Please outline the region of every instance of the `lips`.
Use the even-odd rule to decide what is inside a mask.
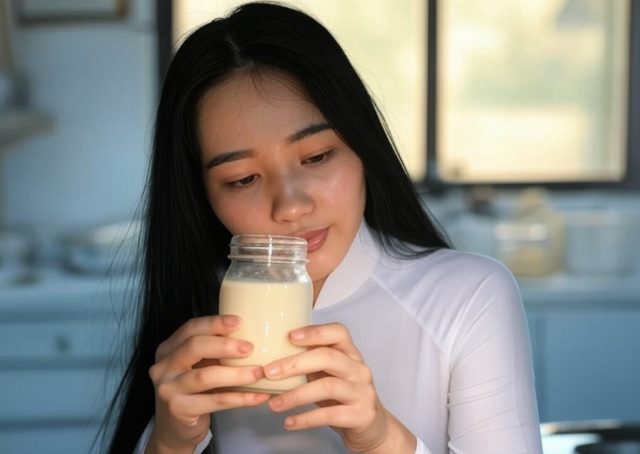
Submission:
[[[320,230],[310,231],[304,233],[294,235],[303,239],[304,238],[307,242],[307,252],[311,253],[321,248],[325,241],[328,233],[328,229],[322,229]]]

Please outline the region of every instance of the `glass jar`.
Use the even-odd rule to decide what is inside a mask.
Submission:
[[[254,348],[250,356],[244,358],[220,360],[223,365],[240,366],[263,366],[275,360],[301,352],[304,348],[291,344],[288,335],[290,331],[310,324],[313,299],[312,283],[306,269],[307,242],[302,238],[265,235],[239,235],[233,237],[230,244],[230,255],[231,263],[222,282],[219,302],[220,314],[232,314],[242,317],[241,327],[229,336],[251,342]],[[280,380],[263,379],[251,386],[242,386],[243,390],[273,393],[280,393],[306,383],[306,377],[302,375]]]

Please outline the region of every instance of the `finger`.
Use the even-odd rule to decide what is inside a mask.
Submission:
[[[326,377],[300,386],[280,395],[276,396],[269,400],[269,407],[276,412],[281,412],[305,405],[315,403],[326,401],[332,401],[344,404],[349,404],[370,398],[375,401],[375,392],[366,392],[366,388],[360,385],[333,377]]]
[[[363,363],[354,360],[341,351],[331,347],[318,347],[275,361],[264,366],[265,376],[270,379],[280,379],[303,374],[308,375],[322,371],[330,375],[347,380],[365,383],[372,383],[372,376],[370,370]]]
[[[284,421],[284,427],[288,430],[298,430],[328,426],[345,429],[356,427],[361,418],[360,411],[355,407],[347,405],[338,405],[319,408],[306,412],[295,415],[287,416]]]
[[[205,358],[215,359],[224,358],[233,358],[246,357],[251,353],[253,346],[249,342],[221,336],[201,335],[196,335],[189,338],[182,344],[151,367],[149,374],[154,382],[161,380],[161,377],[170,378],[197,365]]]
[[[192,395],[183,395],[175,399],[169,406],[169,410],[173,416],[188,425],[197,421],[200,416],[210,413],[235,408],[256,406],[266,402],[271,395],[263,393],[243,392],[226,392],[224,393],[207,393]]]
[[[362,361],[362,357],[358,349],[354,346],[349,332],[344,325],[337,323],[332,323],[321,325],[312,325],[294,330],[289,333],[290,340],[297,345],[310,347],[315,346],[330,346],[343,352],[356,361]]]
[[[195,394],[222,388],[240,386],[253,384],[264,377],[263,371],[261,367],[242,367],[220,366],[213,366],[209,367],[194,369],[184,373],[171,383],[175,388],[175,392],[182,394]]]
[[[225,336],[237,329],[241,323],[240,317],[233,315],[218,315],[216,316],[208,316],[195,318],[191,319],[185,323],[166,340],[160,344],[156,352],[156,362],[158,361],[181,345],[189,338],[196,335],[216,335]]]

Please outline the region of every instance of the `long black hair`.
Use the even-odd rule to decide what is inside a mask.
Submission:
[[[177,51],[166,74],[157,112],[154,142],[146,193],[146,221],[138,329],[132,356],[111,407],[110,417],[116,421],[109,450],[113,453],[131,452],[154,411],[154,389],[147,372],[154,361],[156,347],[188,319],[217,313],[217,297],[223,273],[228,264],[226,257],[230,234],[214,214],[206,198],[198,138],[198,105],[204,93],[223,80],[241,71],[257,74],[260,70],[278,70],[294,78],[333,128],[360,158],[363,164],[366,184],[365,220],[388,250],[403,255],[422,253],[448,246],[446,241],[425,211],[376,106],[363,83],[340,46],[326,29],[314,19],[297,10],[271,3],[250,3],[237,8],[227,17],[214,20],[199,28],[188,37]]]

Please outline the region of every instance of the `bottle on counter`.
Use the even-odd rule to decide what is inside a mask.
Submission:
[[[530,188],[523,191],[518,197],[514,211],[509,217],[497,223],[494,230],[497,246],[497,257],[508,266],[515,275],[523,277],[545,277],[559,272],[564,269],[564,249],[565,220],[562,214],[553,209],[544,190],[540,188]]]

